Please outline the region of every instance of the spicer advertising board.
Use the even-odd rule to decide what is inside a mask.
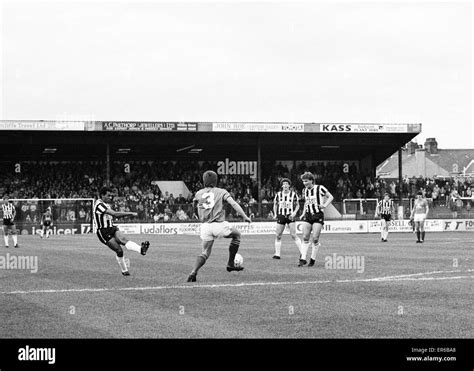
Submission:
[[[91,228],[90,224],[82,224],[78,223],[70,224],[61,223],[57,224],[53,224],[50,230],[52,235],[73,235],[86,234],[91,232]],[[21,235],[41,235],[42,231],[42,225],[29,223],[17,223],[16,227],[18,231]]]

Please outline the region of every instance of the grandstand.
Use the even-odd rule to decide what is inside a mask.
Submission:
[[[94,197],[101,186],[107,183],[116,188],[116,208],[138,212],[140,221],[146,222],[179,220],[176,214],[179,208],[183,220],[192,219],[191,196],[160,189],[156,181],[182,181],[191,194],[201,186],[200,179],[203,170],[214,169],[220,174],[220,184],[229,189],[237,201],[256,219],[264,220],[271,218],[272,202],[280,177],[292,178],[297,191],[303,187],[297,176],[307,170],[314,172],[319,182],[329,188],[336,197],[334,217],[342,217],[344,199],[378,198],[383,191],[390,189],[393,196],[398,196],[401,190],[375,180],[376,166],[421,131],[421,124],[347,124],[291,123],[127,122],[1,121],[2,134],[0,144],[5,151],[0,163],[0,192],[9,192],[15,199],[42,198],[81,198]],[[357,218],[366,216],[375,209],[372,202],[363,214],[356,205],[352,214]]]

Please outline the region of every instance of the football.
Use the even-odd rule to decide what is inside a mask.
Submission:
[[[239,254],[238,253],[235,255],[234,264],[237,268],[238,267],[242,265],[243,263],[243,257]]]

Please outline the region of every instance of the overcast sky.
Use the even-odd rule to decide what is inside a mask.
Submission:
[[[1,50],[2,76],[1,119],[65,119],[179,121],[286,121],[311,122],[422,122],[423,130],[417,141],[423,144],[425,137],[436,137],[440,148],[474,148],[474,132],[472,126],[472,3],[463,3],[305,2],[256,2],[228,1],[224,3],[210,2],[92,2],[82,3],[38,2],[2,2]]]

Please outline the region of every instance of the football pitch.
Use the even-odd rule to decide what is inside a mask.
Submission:
[[[472,301],[474,271],[473,256],[473,234],[468,232],[427,233],[425,244],[416,244],[412,233],[391,233],[387,243],[381,243],[379,234],[322,234],[321,246],[315,267],[297,267],[298,250],[288,235],[283,236],[281,261],[272,259],[274,235],[243,236],[239,252],[244,258],[244,272],[226,272],[229,240],[222,239],[215,242],[211,257],[198,275],[198,282],[187,284],[186,279],[200,251],[200,241],[198,236],[129,235],[129,239],[139,242],[148,239],[152,245],[146,257],[126,250],[125,255],[131,261],[129,278],[122,276],[113,252],[99,242],[95,235],[60,236],[43,239],[33,236],[19,236],[20,249],[1,247],[0,257],[10,262],[0,270],[0,338],[470,338],[474,337]],[[37,272],[12,266],[12,261],[19,261],[19,255],[37,259]]]

